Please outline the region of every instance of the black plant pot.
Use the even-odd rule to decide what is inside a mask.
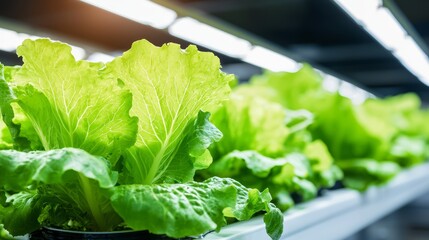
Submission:
[[[33,240],[169,240],[173,239],[164,235],[156,235],[152,234],[147,231],[135,231],[131,230],[127,231],[101,232],[93,232],[75,231],[65,230],[47,227],[43,227],[42,229],[31,234],[30,239]],[[190,237],[188,238],[182,238],[182,240],[195,239],[199,238]]]

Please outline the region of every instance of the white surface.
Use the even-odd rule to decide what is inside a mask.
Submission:
[[[364,193],[346,189],[332,191],[321,197],[306,203],[298,205],[285,213],[284,228],[282,239],[293,240],[307,240],[311,239],[324,240],[340,240],[345,238],[374,222],[404,205],[419,196],[429,191],[429,163],[427,163],[408,170],[405,170],[387,185],[379,188],[372,188]],[[261,217],[257,217],[249,221],[233,224],[224,228],[218,233],[211,233],[203,239],[246,240],[257,240],[270,239],[265,232],[265,227]]]

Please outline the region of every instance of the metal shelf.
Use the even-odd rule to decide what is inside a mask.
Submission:
[[[386,185],[382,187],[372,188],[364,193],[360,193],[354,190],[344,189],[332,191],[328,191],[325,195],[309,202],[298,205],[285,213],[284,224],[284,232],[281,239],[294,240],[305,240],[309,239],[330,240],[340,240],[345,238],[356,232],[397,209],[419,196],[429,191],[429,162],[402,172]],[[218,233],[209,233],[203,240],[212,240],[216,239],[231,240],[255,240],[270,239],[265,232],[265,228],[262,217],[257,217],[248,221],[236,223],[225,227]]]

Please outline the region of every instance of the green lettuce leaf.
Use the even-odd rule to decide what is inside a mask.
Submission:
[[[25,114],[19,105],[15,102],[11,103],[11,104],[14,115],[12,122],[21,128],[19,128],[19,137],[18,141],[14,141],[16,146],[15,149],[20,150],[43,150],[43,146],[41,142],[38,134],[34,128],[29,118]],[[23,144],[23,138],[27,145],[27,149],[24,149]]]
[[[248,189],[233,179],[223,179],[215,177],[202,182],[190,182],[182,184],[133,185],[125,185],[117,187],[113,190],[112,205],[128,226],[136,230],[148,230],[153,233],[166,234],[171,237],[179,238],[186,236],[197,235],[214,229],[218,230],[227,223],[225,217],[232,217],[241,220],[249,219],[255,212],[266,211],[269,215],[265,217],[268,233],[273,239],[279,239],[282,231],[283,222],[282,213],[269,203],[271,199],[268,191],[260,192],[255,189]]]
[[[263,99],[255,97],[249,97],[233,94],[230,101],[226,102],[218,111],[214,112],[211,120],[220,130],[224,136],[219,142],[214,144],[210,150],[215,158],[221,158],[225,155],[236,150],[243,151],[248,150],[252,150],[269,157],[277,157],[283,155],[285,150],[284,143],[289,133],[289,129],[285,126],[286,116],[286,112],[281,106],[275,103],[271,103]]]
[[[309,127],[314,139],[321,139],[327,146],[330,152],[335,159],[343,159],[371,157],[375,158],[388,148],[389,136],[391,136],[390,127],[383,126],[384,122],[379,121],[376,116],[369,114],[365,114],[366,112],[354,106],[350,99],[344,97],[337,93],[331,93],[323,89],[323,78],[309,65],[304,65],[300,70],[294,73],[275,73],[267,72],[260,76],[256,76],[251,79],[250,84],[246,84],[238,87],[236,91],[241,94],[250,95],[255,94],[258,89],[266,89],[258,95],[274,102],[280,103],[284,107],[288,109],[305,109],[314,114],[314,123]]]
[[[324,95],[325,93],[322,88],[323,78],[309,65],[305,63],[300,70],[292,73],[288,72],[271,72],[267,71],[261,75],[253,76],[250,80],[250,84],[244,84],[236,88],[236,92],[243,95],[252,96],[257,96],[262,97],[270,101],[279,103],[289,109],[295,110],[306,109],[312,112],[316,109],[320,109],[324,105],[317,101],[319,97]]]
[[[29,140],[21,136],[21,124],[16,124],[13,120],[15,116],[12,105],[16,98],[8,84],[10,80],[10,74],[6,74],[6,68],[0,63],[0,111],[2,116],[0,120],[4,120],[0,124],[0,149],[11,149],[13,144],[14,148],[23,150],[27,150],[30,148],[30,144]]]
[[[291,153],[286,156],[287,164],[283,165],[280,169],[280,171],[275,171],[272,177],[272,181],[275,186],[280,186],[284,187],[286,189],[291,193],[298,193],[301,200],[306,201],[312,199],[316,197],[317,191],[315,184],[310,181],[312,172],[310,163],[306,157],[301,153]],[[277,189],[273,189],[273,195],[276,196],[275,192],[279,189],[276,187]],[[277,202],[277,198],[275,198],[275,202]]]
[[[376,117],[379,123],[378,125],[374,124],[367,126],[372,131],[383,135],[390,144],[380,155],[388,160],[397,162],[405,168],[424,161],[427,156],[426,143],[428,136],[423,135],[421,131],[422,126],[426,125],[427,119],[423,118],[420,110],[421,104],[419,97],[415,94],[404,94],[383,99],[368,99],[359,109],[365,114],[365,118]]]
[[[211,111],[216,110],[229,95],[231,81],[235,77],[221,73],[219,59],[212,54],[200,52],[193,45],[184,50],[174,43],[157,48],[145,40],[134,43],[132,49],[107,64],[75,60],[68,45],[46,39],[25,40],[17,50],[24,63],[22,67],[2,69],[0,84],[2,118],[10,133],[14,148],[22,151],[0,150],[0,232],[5,236],[29,233],[43,226],[51,226],[65,229],[89,231],[112,231],[119,228],[147,229],[155,233],[164,234],[175,237],[201,234],[212,229],[218,230],[227,223],[227,217],[245,221],[257,212],[266,211],[265,220],[268,233],[273,239],[279,239],[282,231],[282,213],[272,204],[268,190],[262,191],[247,188],[232,179],[213,178],[201,183],[191,182],[196,170],[207,168],[213,160],[208,146],[221,139],[222,134],[209,120]],[[119,175],[114,169],[120,169],[121,185],[116,186]],[[26,145],[16,143],[19,137],[26,140]],[[31,149],[43,149],[47,151],[31,151]]]
[[[248,187],[262,189],[269,188],[274,197],[274,203],[284,211],[294,204],[291,202],[290,193],[298,193],[303,200],[309,200],[316,196],[317,190],[314,184],[307,179],[311,177],[311,169],[310,164],[304,155],[297,153],[292,153],[280,158],[275,159],[264,156],[255,151],[234,151],[213,163],[207,170],[201,174],[209,176],[231,177]]]
[[[219,70],[220,66],[219,59],[211,53],[199,52],[195,46],[190,46],[183,51],[178,44],[167,44],[157,48],[145,40],[134,42],[131,49],[108,64],[105,70],[107,75],[117,79],[130,89],[133,95],[133,104],[131,113],[139,118],[137,140],[134,146],[128,149],[124,158],[126,174],[133,178],[133,183],[139,183],[150,184],[160,182],[166,178],[181,180],[183,177],[181,173],[177,177],[173,171],[169,171],[169,166],[176,160],[176,156],[185,139],[194,133],[192,126],[200,111],[209,111],[215,109],[222,101],[226,99],[230,90],[229,82],[233,79],[233,75],[226,75]],[[202,165],[195,161],[195,156],[189,156],[187,161],[195,165]],[[205,155],[201,161],[207,161],[207,155]],[[198,151],[198,155],[205,152]],[[187,164],[190,169],[192,164]],[[187,159],[181,158],[181,162]]]
[[[6,191],[18,193],[6,198],[5,209],[9,214],[3,217],[7,219],[4,224],[15,218],[11,215],[20,214],[19,219],[35,222],[42,220],[56,225],[62,225],[69,221],[83,218],[89,221],[85,225],[87,229],[108,231],[120,223],[120,219],[111,208],[109,197],[106,191],[115,185],[118,173],[109,171],[109,162],[103,158],[90,155],[83,150],[71,148],[47,151],[21,152],[11,150],[0,151],[0,168],[3,172],[0,176],[0,187]],[[34,224],[24,225],[28,229],[15,228],[16,224],[12,224],[12,226],[4,225],[13,234],[27,233],[34,230]],[[61,213],[63,222],[58,222],[58,216],[54,215],[38,219],[42,213],[50,210]],[[36,204],[40,198],[43,204]],[[31,192],[35,189],[38,193]]]
[[[0,63],[0,93],[2,101],[0,109],[4,109],[5,122],[9,128],[10,132],[13,133],[13,140],[14,149],[23,150],[39,150],[43,148],[43,147],[37,134],[29,119],[26,116],[20,107],[16,103],[16,98],[9,86],[9,84],[12,80],[12,75],[21,68],[19,67],[13,67],[5,66],[2,71]],[[2,129],[3,136],[8,135],[12,138],[9,134],[5,133]],[[0,127],[3,123],[0,123]]]
[[[420,111],[421,103],[419,97],[413,93],[408,94],[403,94],[395,96],[382,99],[368,99],[362,104],[361,108],[369,115],[376,116],[379,120],[384,122],[388,126],[395,129],[392,130],[394,133],[399,131],[403,133],[414,134],[419,133],[418,126],[413,123],[410,119],[416,112]],[[378,126],[367,126],[376,128]],[[385,134],[389,132],[385,132]]]
[[[408,128],[405,129],[404,133],[405,135],[414,136],[420,136],[429,139],[429,124],[427,124],[427,120],[429,117],[429,110],[426,108],[419,108],[419,109],[408,114],[407,115],[408,124]]]
[[[283,215],[282,211],[273,204],[269,202],[268,207],[268,212],[266,208],[267,213],[264,215],[263,219],[266,226],[266,230],[267,234],[272,238],[270,239],[278,239],[282,236],[283,230]]]
[[[339,124],[345,127],[346,122],[337,123],[344,118],[339,118],[336,113],[338,105],[337,102],[341,103],[341,96],[327,92],[322,87],[323,80],[319,74],[309,65],[305,64],[300,70],[295,73],[279,73],[265,72],[263,75],[252,77],[250,83],[241,85],[234,89],[237,94],[251,97],[256,95],[265,99],[273,103],[281,104],[285,109],[286,114],[285,119],[286,127],[290,130],[284,143],[284,152],[289,153],[298,152],[303,153],[310,160],[311,166],[310,180],[318,187],[330,187],[334,185],[336,181],[342,178],[342,172],[334,163],[331,151],[335,152],[335,157],[342,156],[344,152],[350,152],[350,148],[344,148],[341,142],[345,139],[339,138],[339,134],[349,134],[348,130],[338,132],[337,128]],[[310,186],[306,183],[301,186]],[[267,118],[271,115],[267,112]],[[281,190],[280,194],[284,195]]]
[[[323,187],[328,188],[334,186],[336,182],[343,178],[343,173],[341,169],[334,163],[334,159],[330,153],[325,143],[319,139],[305,145],[303,150],[303,154],[309,159],[312,171],[311,181],[318,187]]]
[[[383,152],[389,147],[390,137],[392,136],[390,127],[385,125],[375,117],[370,115],[366,114],[351,102],[351,100],[338,94],[326,95],[323,103],[328,106],[316,113],[315,114],[317,119],[311,129],[315,137],[321,139],[327,146],[330,152],[335,159],[370,158],[380,159]],[[368,127],[369,124],[378,127]]]
[[[13,145],[13,143],[12,138],[8,129],[4,122],[3,123],[2,119],[0,115],[0,150],[11,149],[12,149]]]
[[[11,235],[23,235],[30,232],[34,231],[40,228],[40,224],[37,219],[40,213],[40,209],[42,208],[40,197],[35,190],[31,191],[26,191],[17,193],[7,197],[4,208],[0,207],[0,222],[3,226],[5,230],[9,230]]]
[[[329,188],[334,186],[337,182],[337,181],[341,181],[344,177],[344,173],[343,172],[339,166],[335,164],[334,164],[330,166],[330,168],[325,170],[321,172],[313,172],[313,177],[312,175],[311,180],[319,189],[320,187],[325,188]]]
[[[329,169],[332,165],[334,160],[332,156],[330,154],[328,150],[326,145],[320,140],[316,140],[312,142],[305,146],[305,148],[303,152],[306,157],[310,159],[310,161],[312,164],[312,169],[317,172],[322,172]]]
[[[303,150],[313,164],[313,172],[312,181],[317,182],[317,186],[331,186],[342,174],[335,165],[329,164],[331,160],[327,156],[328,152],[337,162],[341,161],[340,167],[344,172],[346,185],[360,189],[366,189],[370,184],[378,185],[384,183],[393,177],[400,170],[396,164],[373,162],[386,160],[386,154],[391,148],[392,140],[397,133],[402,120],[395,126],[392,122],[388,104],[379,104],[377,100],[369,100],[361,106],[356,106],[347,98],[337,93],[330,93],[322,88],[323,80],[319,74],[308,65],[304,65],[297,73],[265,73],[261,76],[257,76],[251,79],[251,83],[237,88],[238,93],[249,95],[255,94],[259,88],[263,89],[259,95],[271,101],[279,103],[290,109],[305,109],[314,114],[314,123],[309,126],[312,138],[303,131],[292,134],[286,143],[290,149]],[[311,146],[312,139],[320,139],[327,147],[327,152],[321,148],[304,149]],[[407,100],[405,106],[415,106],[415,100]],[[388,112],[387,117],[380,117],[379,113]],[[383,172],[378,173],[373,171],[375,168]],[[349,159],[372,159],[363,161]],[[385,108],[379,111],[381,105]],[[398,107],[403,110],[407,107]]]
[[[312,177],[312,169],[307,158],[301,154],[296,154],[311,140],[304,137],[308,133],[306,129],[312,122],[312,114],[307,111],[293,111],[284,109],[281,105],[256,97],[248,95],[233,94],[231,100],[227,102],[217,111],[212,116],[213,123],[223,132],[224,136],[219,142],[213,144],[210,150],[214,158],[214,162],[207,171],[203,171],[199,174],[206,178],[211,176],[232,177],[246,186],[262,190],[268,187],[273,194],[275,204],[279,203],[283,211],[291,206],[291,200],[290,193],[297,193],[305,200],[313,198],[316,194],[316,186],[308,180]],[[332,164],[331,160],[326,164]]]
[[[124,149],[132,145],[135,141],[137,126],[137,119],[129,116],[132,97],[130,92],[119,86],[117,79],[101,74],[102,64],[96,64],[84,61],[76,61],[71,53],[71,47],[65,44],[44,39],[26,40],[18,47],[17,52],[23,59],[24,65],[12,74],[11,86],[17,98],[17,102],[31,122],[39,136],[45,150],[67,147],[74,147],[86,150],[92,154],[105,157],[115,163]]]
[[[3,224],[0,224],[0,239],[5,240],[12,240],[14,239],[12,235],[5,229]]]
[[[285,121],[286,125],[290,130],[290,134],[295,134],[293,133],[301,132],[307,130],[308,127],[314,123],[314,115],[310,112],[304,109],[294,110],[286,109],[286,117]]]
[[[264,178],[268,176],[273,168],[283,166],[288,162],[286,158],[273,159],[262,155],[255,151],[247,150],[249,151],[234,151],[224,156],[220,159],[210,166],[209,170],[213,175],[221,177],[238,177],[241,175],[246,175],[243,171],[243,169],[249,169],[252,175],[260,178]]]
[[[217,142],[222,138],[222,134],[209,120],[210,114],[208,113],[200,112],[197,118],[193,124],[189,126],[190,130],[184,130],[189,133],[185,138],[179,147],[173,160],[165,171],[163,178],[164,182],[186,182],[194,179],[196,169],[197,170],[204,169],[210,166],[213,160],[208,148],[213,142]]]
[[[401,168],[397,163],[393,162],[386,161],[382,162],[372,159],[349,159],[338,161],[337,163],[344,173],[343,184],[347,187],[361,191],[365,191],[367,189],[371,186],[383,185],[393,178],[393,177],[400,172]]]
[[[414,137],[404,135],[400,135],[394,139],[390,150],[387,157],[387,160],[393,161],[404,167],[409,167],[423,162],[427,160],[428,154],[428,146],[425,138],[418,136],[419,137],[414,136]]]

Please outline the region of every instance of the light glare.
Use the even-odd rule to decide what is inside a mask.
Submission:
[[[347,13],[382,45],[388,50],[413,74],[423,83],[429,86],[429,60],[426,54],[418,45],[415,41],[406,31],[394,16],[390,10],[382,6],[382,1],[378,0],[334,0],[338,5],[344,9]]]
[[[17,46],[19,46],[21,42],[20,43],[20,38],[18,33],[17,32],[2,28],[0,28],[0,49],[4,51],[12,52],[16,50]]]
[[[380,0],[334,0],[340,7],[350,15],[360,24],[366,23],[366,19],[370,18],[378,8],[382,5],[382,1]]]
[[[378,8],[376,12],[372,15],[369,15],[368,18],[363,20],[365,24],[364,27],[371,35],[387,49],[392,50],[401,46],[407,34],[406,32],[397,20],[390,11],[385,8]]]
[[[328,74],[324,74],[323,72],[323,80],[322,85],[324,88],[326,90],[330,92],[336,92],[339,90],[339,86],[342,80],[341,80],[338,78]]]
[[[84,2],[103,9],[134,21],[154,27],[154,28],[163,29],[167,28],[177,17],[176,12],[172,10],[160,5],[147,0],[84,0],[80,0]]]
[[[225,55],[233,57],[238,58],[243,56],[250,51],[251,47],[250,42],[239,38],[231,34],[225,32],[221,30],[200,22],[192,18],[188,17],[184,17],[179,19],[170,26],[168,30],[171,35],[181,38],[188,41],[205,47],[221,53]]]
[[[338,92],[343,96],[348,98],[351,100],[353,104],[358,105],[364,102],[368,97],[368,96],[367,92],[347,82],[343,81],[342,81],[339,87],[339,88]]]
[[[407,37],[402,46],[394,51],[393,53],[407,69],[415,75],[423,79],[429,79],[429,60],[427,56],[423,51],[411,37]],[[429,85],[427,81],[423,81],[428,85]]]
[[[95,52],[89,56],[87,60],[93,62],[101,62],[106,63],[111,61],[115,58],[113,56],[106,54],[98,52]]]
[[[271,71],[278,72],[282,71],[293,72],[297,71],[301,66],[294,60],[265,48],[259,46],[255,46],[242,60],[246,62],[260,67]]]
[[[41,37],[24,33],[19,33],[8,29],[0,28],[0,50],[11,52],[17,51],[16,50],[18,46],[20,46],[25,39],[30,39],[35,40],[41,38]],[[86,55],[86,51],[82,48],[76,46],[70,45],[72,49],[72,53],[76,60],[82,60],[85,56]]]

